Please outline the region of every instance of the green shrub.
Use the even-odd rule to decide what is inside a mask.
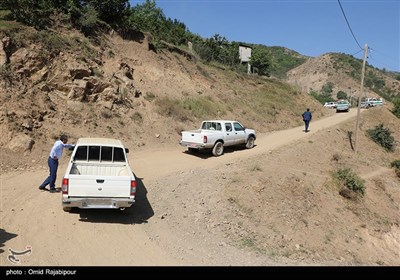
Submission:
[[[382,123],[378,125],[373,129],[368,129],[367,132],[368,136],[375,142],[379,144],[387,150],[389,151],[393,151],[394,149],[394,138],[391,134],[391,132],[389,129],[384,127],[383,123]]]
[[[357,176],[353,171],[348,168],[343,168],[341,169],[340,169],[334,174],[336,178],[340,181],[340,183],[349,189],[353,191],[362,195],[364,195],[365,191],[364,180]]]
[[[392,111],[395,116],[399,118],[400,118],[400,98],[395,98],[393,101],[394,106],[393,111]]]
[[[343,99],[348,99],[347,93],[346,93],[343,91],[339,91],[337,94],[337,98],[338,100]]]
[[[131,118],[135,123],[142,124],[143,122],[143,116],[138,112],[134,112],[134,113],[131,117]]]
[[[0,80],[3,79],[6,83],[7,84],[11,85],[12,83],[13,78],[13,74],[11,70],[11,67],[7,64],[0,66]]]
[[[322,104],[324,104],[326,102],[331,102],[335,101],[331,96],[319,94],[319,93],[313,90],[309,92],[310,96],[311,96],[321,103]]]
[[[397,169],[400,169],[400,160],[396,160],[392,162],[391,163],[391,167],[393,167]]]
[[[391,163],[391,167],[395,168],[395,172],[398,177],[400,178],[400,160],[396,160],[392,162]]]

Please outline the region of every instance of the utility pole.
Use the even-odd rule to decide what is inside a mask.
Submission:
[[[367,55],[368,46],[365,43],[364,51],[363,64],[362,68],[361,83],[361,88],[360,92],[358,96],[357,118],[356,120],[355,139],[354,149],[354,153],[357,154],[357,147],[359,126],[360,118],[361,99],[361,97],[363,94],[363,87],[365,71],[365,67]]]

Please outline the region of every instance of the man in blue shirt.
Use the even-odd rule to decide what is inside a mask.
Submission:
[[[71,144],[67,144],[68,140],[67,136],[63,134],[63,135],[60,136],[60,139],[56,141],[51,150],[48,160],[48,165],[50,170],[50,174],[46,179],[39,187],[40,190],[47,190],[44,188],[48,185],[50,185],[50,192],[54,192],[56,191],[55,184],[57,173],[58,166],[58,162],[59,158],[61,158],[64,147],[65,148],[75,147]]]
[[[307,110],[302,114],[303,120],[305,124],[305,132],[309,132],[309,129],[308,131],[309,124],[312,118],[312,115],[309,108],[307,108]]]

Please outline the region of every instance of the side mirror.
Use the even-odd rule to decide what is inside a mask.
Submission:
[[[69,151],[73,151],[75,147],[76,146],[73,146],[68,148]]]
[[[129,149],[127,148],[125,148],[125,152],[128,154],[129,153]]]

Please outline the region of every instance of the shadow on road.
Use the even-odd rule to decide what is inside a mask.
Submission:
[[[147,198],[147,190],[143,182],[143,178],[136,177],[135,174],[137,184],[136,189],[136,195],[135,202],[133,206],[122,211],[115,209],[79,209],[73,208],[71,213],[76,213],[80,215],[80,221],[84,222],[103,223],[135,224],[147,223],[147,220],[153,216],[154,212]]]
[[[0,254],[4,252],[4,251],[1,247],[4,247],[4,243],[9,240],[18,236],[17,234],[9,233],[4,230],[5,229],[0,229],[0,250]]]
[[[211,149],[204,149],[202,150],[193,150],[191,151],[187,150],[183,151],[183,153],[189,155],[198,157],[204,159],[206,159],[214,157],[211,151]],[[248,149],[244,146],[227,146],[229,147],[224,147],[224,153],[222,154],[228,154],[236,152],[239,152]],[[254,148],[258,145],[254,145],[254,147],[252,148]]]

